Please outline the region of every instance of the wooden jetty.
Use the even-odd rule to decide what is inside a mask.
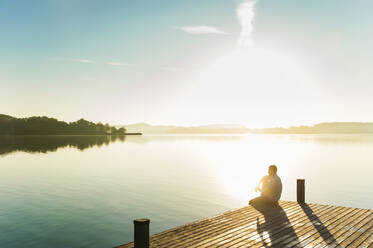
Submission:
[[[298,191],[298,202],[280,201],[278,206],[247,206],[212,217],[187,224],[149,237],[149,220],[143,219],[135,220],[135,242],[119,246],[121,248],[143,247],[192,248],[217,247],[233,248],[240,247],[364,247],[373,248],[373,210],[304,203],[304,193]]]

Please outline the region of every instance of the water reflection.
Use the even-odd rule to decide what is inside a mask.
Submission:
[[[219,142],[233,142],[246,140],[251,141],[261,142],[269,140],[275,140],[284,141],[288,140],[292,142],[309,143],[321,143],[327,145],[342,145],[346,144],[353,145],[367,144],[369,143],[373,144],[373,135],[369,134],[352,134],[330,135],[325,134],[307,135],[298,134],[298,135],[280,135],[256,134],[252,135],[247,135],[157,135],[135,136],[91,136],[77,135],[35,136],[0,136],[0,156],[19,151],[31,153],[44,153],[57,151],[58,148],[69,147],[84,150],[95,146],[99,147],[103,145],[108,145],[114,142],[126,142],[142,144],[146,144],[156,142],[169,142],[192,141],[198,142],[201,141],[206,141],[214,143]]]
[[[292,135],[277,135],[284,138],[289,138],[292,140],[290,141],[308,142],[321,143],[327,145],[343,145],[350,144],[348,145],[372,144],[373,142],[373,135],[371,134],[296,134]]]
[[[350,145],[373,144],[373,134],[236,134],[238,135],[232,134],[223,135],[219,134],[183,135],[171,134],[173,135],[142,135],[140,140],[138,136],[128,136],[126,141],[138,143],[161,142],[166,142],[175,141],[177,142],[185,140],[192,141],[206,141],[214,143],[219,142],[242,141],[246,140],[251,141],[267,142],[268,140],[296,142],[303,143],[317,143],[327,145]]]
[[[0,216],[0,247],[21,247],[25,242],[30,247],[44,248],[51,247],[110,247],[133,240],[133,219],[144,216],[152,219],[152,234],[231,209],[246,205],[249,199],[255,197],[255,184],[266,172],[269,164],[277,164],[283,184],[283,200],[295,200],[296,192],[295,182],[298,177],[306,179],[306,201],[325,204],[369,208],[373,206],[371,179],[373,172],[373,135],[264,135],[256,134],[238,136],[204,135],[184,136],[129,136],[123,137],[91,136],[46,136],[0,137],[0,197],[1,201]],[[272,219],[270,215],[258,224],[258,233],[263,235],[262,245],[271,246],[277,231],[269,228]],[[287,216],[278,208],[282,227],[286,228]],[[19,153],[15,151],[29,152],[33,155]],[[296,236],[292,233],[291,239],[296,240]]]
[[[126,142],[137,143],[152,143],[157,142],[155,143],[164,142],[175,142],[190,141],[194,141],[198,142],[201,141],[205,141],[213,143],[222,142],[241,141],[245,139],[246,135],[219,135],[221,134],[213,135],[209,134],[203,135],[204,134],[200,135],[144,135],[140,137],[138,136],[128,136],[126,140]]]
[[[103,145],[108,145],[114,142],[124,142],[124,141],[132,143],[145,144],[152,142],[178,142],[183,140],[196,141],[208,141],[212,142],[231,141],[236,141],[244,138],[244,136],[201,135],[197,136],[177,135],[167,135],[145,136],[104,136],[68,135],[46,135],[42,136],[0,136],[0,155],[5,155],[19,151],[31,153],[39,153],[56,152],[59,148],[68,147],[83,150],[91,148],[95,146],[99,147]]]
[[[6,155],[14,152],[21,151],[31,153],[44,153],[57,151],[57,149],[64,147],[69,147],[78,149],[83,150],[96,146],[108,145],[112,142],[118,141],[125,142],[125,136],[79,136],[72,135],[74,136],[6,136],[0,137],[0,155]]]

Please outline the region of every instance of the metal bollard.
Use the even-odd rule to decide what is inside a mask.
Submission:
[[[297,202],[300,203],[305,203],[305,180],[303,179],[297,179]]]
[[[138,219],[134,220],[134,247],[137,248],[149,248],[149,227],[150,221],[149,219],[145,219],[141,218],[143,219]]]

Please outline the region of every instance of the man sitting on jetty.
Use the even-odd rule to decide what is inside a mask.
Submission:
[[[278,200],[280,199],[282,191],[282,183],[280,178],[277,174],[277,169],[276,165],[270,165],[268,169],[268,175],[263,177],[259,182],[255,189],[256,192],[259,191],[261,192],[261,196],[253,199],[249,202],[250,205],[261,204],[278,204]]]

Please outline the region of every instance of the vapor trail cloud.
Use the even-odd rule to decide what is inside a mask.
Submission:
[[[244,1],[240,3],[237,7],[236,11],[237,17],[241,26],[241,32],[238,41],[238,47],[247,47],[249,46],[253,43],[251,35],[253,31],[253,23],[255,16],[255,8],[257,1],[258,0],[244,0]]]

